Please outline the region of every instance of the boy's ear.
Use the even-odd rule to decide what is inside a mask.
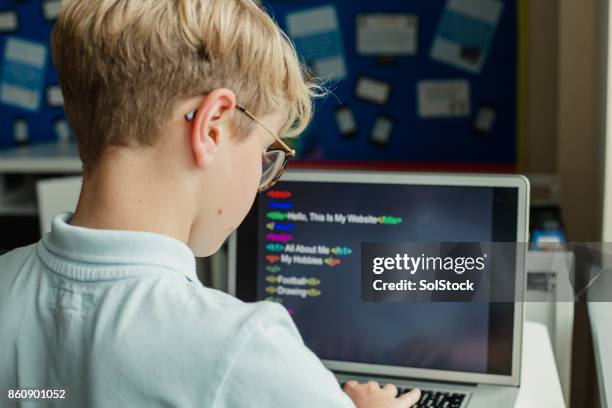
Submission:
[[[213,161],[219,144],[223,138],[230,137],[227,133],[228,126],[224,126],[227,122],[235,108],[236,104],[235,94],[230,90],[222,88],[214,90],[204,97],[198,108],[195,116],[191,133],[191,139],[192,149],[197,166],[201,168],[207,168]]]

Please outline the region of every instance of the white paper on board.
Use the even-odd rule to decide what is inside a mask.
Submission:
[[[7,39],[5,47],[5,59],[14,62],[26,64],[38,68],[43,68],[45,64],[46,52],[46,48],[44,45],[27,40],[14,37],[11,37]]]
[[[16,11],[7,11],[3,12],[0,12],[0,32],[10,32],[18,30],[18,17]]]
[[[371,78],[365,77],[358,78],[355,93],[358,98],[379,104],[386,104],[388,101],[391,88],[390,84],[386,82]]]
[[[47,104],[52,107],[60,107],[64,105],[64,101],[62,92],[60,87],[58,86],[49,86],[47,89]]]
[[[344,49],[336,9],[332,4],[289,13],[286,18],[288,33],[294,42],[298,52],[313,69],[318,76],[325,79],[344,79],[347,75]]]
[[[21,119],[16,119],[13,124],[13,133],[14,131],[13,137],[15,142],[22,143],[27,142],[29,138],[29,129],[28,124],[25,120]]]
[[[357,33],[356,46],[357,53],[361,55],[394,56],[411,56],[416,55],[417,51],[418,37],[418,16],[407,14],[364,14],[357,17],[356,26]]]
[[[431,48],[431,56],[434,60],[448,64],[475,74],[480,72],[485,62],[494,38],[503,8],[503,2],[496,0],[448,0],[446,8],[439,22],[437,32]]]
[[[481,132],[485,133],[489,133],[492,129],[494,125],[496,118],[496,110],[491,107],[482,107],[478,112],[476,116],[475,123],[475,129]]]
[[[357,125],[354,116],[353,112],[349,107],[345,107],[340,109],[336,112],[336,120],[338,128],[341,134],[345,135],[353,133],[357,131]]]
[[[371,140],[377,143],[382,144],[387,144],[391,135],[393,128],[393,122],[391,119],[384,117],[378,117],[376,120],[372,131]]]
[[[419,116],[422,118],[447,118],[466,117],[470,115],[470,106],[471,102],[470,95],[470,83],[466,80],[427,80],[418,82],[417,87]]]
[[[71,134],[71,130],[69,125],[66,119],[59,119],[61,120],[57,120],[54,124],[54,127],[55,131],[58,141],[63,142],[67,142],[70,140]]]
[[[61,3],[61,0],[45,0],[42,5],[43,9],[43,15],[46,20],[56,20],[59,15]]]

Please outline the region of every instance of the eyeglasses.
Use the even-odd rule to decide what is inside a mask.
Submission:
[[[239,105],[235,105],[237,109],[242,112],[261,127],[274,138],[275,142],[262,156],[262,175],[258,189],[259,193],[273,187],[281,177],[289,160],[294,158],[296,154],[295,150],[291,149],[278,135],[273,132],[245,108]],[[197,109],[185,115],[186,121],[192,121],[194,120]]]

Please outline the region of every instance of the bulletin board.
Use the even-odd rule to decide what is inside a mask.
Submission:
[[[301,165],[377,166],[451,170],[513,170],[517,162],[517,134],[519,130],[519,1],[483,0],[373,1],[355,0],[264,0],[264,6],[295,43],[302,58],[323,73],[343,71],[341,78],[328,78],[329,96],[316,103],[315,120],[297,143]],[[60,0],[0,0],[0,149],[22,144],[71,139],[71,133],[64,115],[57,77],[49,52],[50,33],[59,9]],[[433,48],[438,39],[463,44],[462,58],[469,62],[466,66],[439,57],[445,53]],[[395,24],[402,36],[387,40],[388,28]],[[483,7],[495,15],[493,23],[479,13]],[[482,20],[479,24],[469,24],[470,13]],[[452,14],[456,7],[468,9]],[[330,31],[330,9],[333,13]],[[323,7],[323,15],[315,13]]]
[[[519,1],[475,0],[440,0],[420,1],[266,0],[264,5],[294,42],[302,58],[317,75],[327,78],[332,94],[317,103],[314,122],[296,145],[302,165],[386,167],[449,170],[513,171],[516,167],[519,124]],[[387,35],[394,24],[400,36]],[[459,54],[454,54],[453,44],[459,44]],[[344,62],[338,63],[338,54]]]
[[[23,0],[0,0],[0,124],[0,148],[7,148],[15,145],[69,139],[70,131],[63,110],[63,105],[56,72],[52,64],[49,49],[50,34],[59,10],[59,1]]]

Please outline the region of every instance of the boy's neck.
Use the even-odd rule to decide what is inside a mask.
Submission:
[[[148,158],[133,160],[135,157],[126,157],[121,154],[113,154],[104,156],[94,169],[86,172],[83,178],[83,185],[76,211],[70,222],[72,225],[96,229],[139,231],[158,233],[170,236],[187,244],[193,220],[193,212],[188,200],[181,195],[180,186],[175,177],[160,169],[160,162],[156,166]]]

